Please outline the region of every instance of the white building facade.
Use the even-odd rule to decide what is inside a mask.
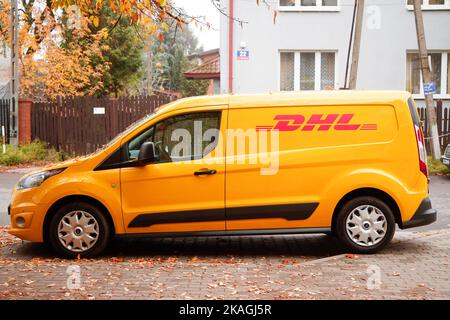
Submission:
[[[248,93],[299,90],[324,90],[337,89],[345,86],[346,68],[354,6],[354,0],[267,0],[270,10],[262,0],[257,7],[256,0],[221,0],[222,8],[229,13],[231,1],[233,17],[244,22],[233,21],[231,33],[229,27],[230,18],[226,16],[221,17],[221,93],[228,93],[231,85],[233,93]],[[357,89],[367,89],[406,90],[413,93],[419,105],[423,105],[423,91],[418,58],[418,49],[412,0],[366,0],[365,5],[357,85]],[[436,85],[435,98],[442,100],[444,105],[450,106],[450,0],[422,0],[427,45]]]

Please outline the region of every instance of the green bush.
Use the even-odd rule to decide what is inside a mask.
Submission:
[[[32,143],[18,147],[7,145],[6,152],[5,154],[0,153],[0,165],[11,166],[25,164],[29,164],[43,162],[48,162],[57,161],[61,160],[61,154],[57,152],[53,149],[47,149],[46,143],[39,141],[33,141]]]
[[[449,172],[449,171],[448,167],[438,160],[434,160],[430,157],[428,157],[428,169],[430,174],[448,174]]]

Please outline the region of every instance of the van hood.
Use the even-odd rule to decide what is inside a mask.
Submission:
[[[71,159],[59,162],[51,163],[44,166],[25,175],[23,177],[28,176],[39,172],[63,168],[67,168],[77,166],[82,164],[91,159],[96,155],[98,154],[97,152],[89,155],[76,157]]]
[[[93,158],[93,155],[90,155],[86,156],[81,156],[67,160],[61,162],[53,163],[49,164],[42,168],[45,170],[57,169],[59,168],[75,166],[80,165],[90,159]]]

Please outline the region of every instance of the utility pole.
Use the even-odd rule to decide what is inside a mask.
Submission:
[[[360,48],[361,41],[362,27],[364,12],[364,0],[355,0],[357,4],[357,9],[355,27],[355,32],[353,45],[352,52],[352,56],[351,69],[350,74],[349,89],[354,89],[356,88],[358,68]]]
[[[436,111],[434,106],[433,93],[432,76],[430,69],[428,55],[425,38],[423,18],[421,7],[421,0],[414,0],[414,9],[417,35],[421,68],[425,98],[428,126],[428,136],[431,137],[431,145],[430,143],[432,158],[439,161],[441,157],[441,151],[438,133]]]
[[[11,65],[10,96],[10,145],[18,145],[18,113],[19,91],[19,75],[18,56],[19,52],[18,47],[18,19],[19,21],[18,12],[18,0],[11,0],[11,14],[10,29],[11,49],[10,53]]]

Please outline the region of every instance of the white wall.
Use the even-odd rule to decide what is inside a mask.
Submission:
[[[353,10],[354,0],[341,0],[339,12],[278,12],[276,24],[273,24],[273,12],[266,9],[264,5],[257,7],[255,1],[243,0],[235,0],[234,9],[236,17],[247,22],[242,28],[234,22],[233,62],[233,78],[234,93],[270,92],[279,90],[279,50],[337,50],[337,77],[338,86],[343,86]],[[366,0],[365,14],[364,18],[357,88],[362,89],[383,89],[406,90],[406,50],[417,50],[417,43],[413,11],[407,9],[405,0]],[[430,50],[450,50],[450,9],[439,11],[424,11],[424,17],[427,45]],[[228,18],[222,15],[221,22],[221,92],[228,93]],[[238,61],[235,54],[243,40],[246,44],[251,56],[248,61]],[[228,8],[228,0],[222,0],[222,7]],[[278,0],[270,0],[269,3],[276,4]]]

